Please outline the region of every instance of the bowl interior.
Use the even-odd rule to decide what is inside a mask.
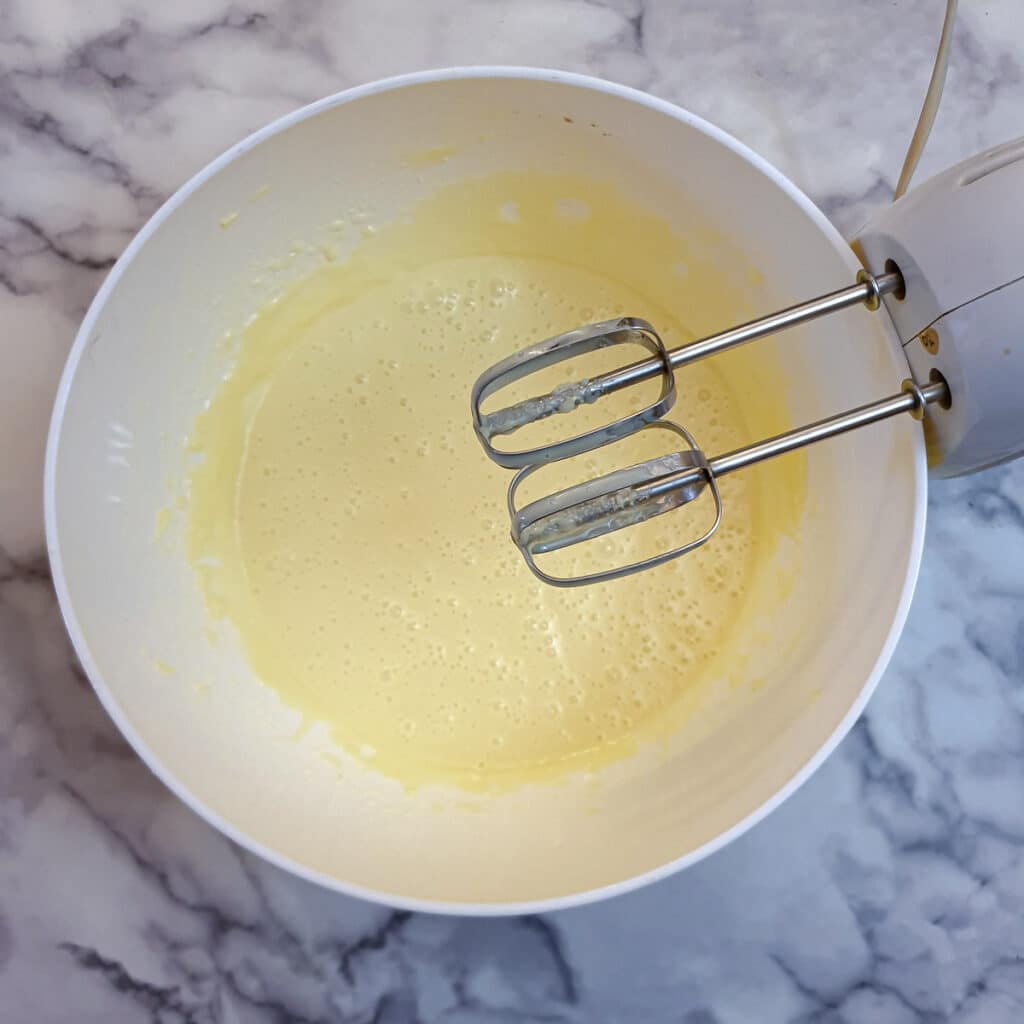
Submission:
[[[917,427],[908,419],[875,426],[810,450],[798,553],[780,546],[777,569],[797,555],[800,567],[785,601],[764,610],[735,647],[754,653],[750,680],[716,703],[664,756],[635,758],[602,775],[480,800],[425,790],[412,794],[344,760],[316,728],[296,736],[297,716],[253,680],[232,642],[210,643],[204,607],[174,523],[158,537],[155,525],[181,480],[183,437],[230,362],[222,342],[273,291],[312,268],[332,221],[356,208],[385,221],[439,185],[495,171],[531,169],[598,175],[638,198],[694,244],[691,272],[679,299],[692,305],[691,327],[704,332],[848,283],[858,265],[832,229],[780,179],[706,126],[651,101],[561,76],[481,74],[425,77],[326,101],[249,140],[183,190],[161,211],[115,268],[83,325],[62,386],[48,461],[48,530],[63,610],[82,660],[108,709],[155,770],[203,814],[254,849],[328,884],[397,901],[468,909],[569,899],[691,859],[772,802],[820,754],[867,693],[895,639],[916,570],[923,513],[923,458]],[[796,423],[892,393],[907,370],[883,316],[853,310],[764,344],[786,367],[786,402]]]

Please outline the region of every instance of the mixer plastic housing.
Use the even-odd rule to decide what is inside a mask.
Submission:
[[[1024,455],[1024,137],[986,151],[930,179],[875,215],[854,244],[868,268],[877,273],[896,263],[905,281],[905,297],[896,292],[883,297],[916,380],[925,385],[936,371],[947,381],[952,397],[951,407],[928,416],[927,437],[930,469],[938,476],[958,476]]]

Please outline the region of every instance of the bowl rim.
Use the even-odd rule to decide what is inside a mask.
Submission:
[[[891,658],[906,621],[918,577],[924,541],[927,501],[927,475],[924,439],[918,430],[913,439],[914,516],[907,567],[893,619],[875,662],[856,699],[815,753],[768,799],[730,827],[691,851],[653,868],[612,883],[552,897],[522,901],[462,902],[414,898],[347,882],[307,866],[267,846],[223,818],[165,767],[135,730],[94,660],[76,613],[63,565],[56,509],[58,455],[65,412],[71,388],[97,318],[128,265],[165,220],[208,180],[242,155],[277,134],[328,109],[382,93],[446,81],[504,79],[546,82],[605,94],[638,104],[688,125],[726,147],[771,180],[815,223],[853,273],[862,268],[846,240],[810,198],[779,170],[733,136],[684,108],[636,89],[588,75],[551,69],[521,66],[485,65],[446,67],[388,77],[346,89],[285,114],[237,142],[186,181],[154,213],[123,251],[94,297],[76,335],[59,382],[47,437],[43,481],[45,533],[51,573],[60,611],[75,652],[104,709],[147,767],[177,798],[226,837],[284,871],[332,891],[401,910],[467,916],[495,916],[543,913],[580,906],[624,894],[668,877],[710,856],[750,830],[791,796],[814,774],[860,717]],[[890,329],[890,342],[898,349],[898,340]]]

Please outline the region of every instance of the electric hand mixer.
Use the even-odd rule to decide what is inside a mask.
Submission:
[[[518,470],[507,490],[512,539],[537,577],[556,586],[574,586],[617,578],[660,565],[708,542],[724,515],[717,479],[751,465],[896,415],[929,416],[929,460],[934,472],[953,477],[1024,455],[1024,138],[981,154],[931,179],[878,214],[856,241],[865,268],[851,286],[669,351],[652,325],[632,316],[585,326],[524,349],[483,372],[472,389],[472,424],[487,455],[500,465]],[[877,401],[729,452],[707,456],[684,427],[665,419],[677,397],[675,372],[692,362],[857,304],[888,311],[903,345],[911,372],[896,392]],[[535,557],[635,525],[694,501],[709,493],[713,504],[712,523],[696,537],[648,558],[591,573],[555,577],[537,566]],[[679,439],[678,451],[624,467],[519,506],[516,499],[522,482],[542,466],[601,448],[643,430],[665,430]],[[661,380],[660,392],[652,402],[590,430],[541,447],[501,450],[493,441],[543,419],[563,415],[647,380]],[[650,358],[485,413],[482,404],[498,391],[548,366],[608,347],[631,343],[641,345]]]

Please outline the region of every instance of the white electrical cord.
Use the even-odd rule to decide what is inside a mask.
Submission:
[[[917,124],[907,152],[894,194],[894,200],[900,198],[908,188],[912,176],[917,166],[932,128],[940,102],[947,72],[949,52],[957,6],[957,0],[947,0],[946,12],[940,38],[934,66]]]

